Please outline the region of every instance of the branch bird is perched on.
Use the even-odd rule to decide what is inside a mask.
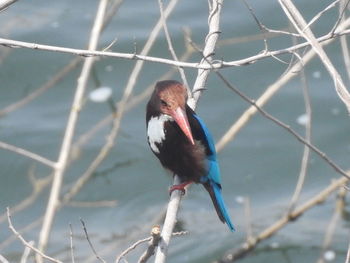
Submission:
[[[187,99],[187,92],[184,86],[179,82],[172,80],[165,80],[157,83],[154,91],[147,105],[146,119],[148,142],[152,151],[158,158],[164,167],[180,177],[181,184],[172,186],[170,191],[177,190],[184,190],[185,186],[193,182],[202,184],[209,193],[217,213],[221,221],[227,224],[231,231],[235,230],[224,203],[221,192],[220,173],[213,140],[208,130],[203,122],[186,103]]]

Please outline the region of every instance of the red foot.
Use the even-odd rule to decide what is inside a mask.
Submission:
[[[169,190],[169,192],[170,196],[171,194],[174,190],[178,190],[182,192],[181,193],[183,196],[186,192],[185,187],[190,184],[194,182],[192,181],[189,181],[179,184],[171,186]]]

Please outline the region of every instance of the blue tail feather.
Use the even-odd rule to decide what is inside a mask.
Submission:
[[[209,149],[210,154],[207,155],[207,159],[208,169],[207,175],[202,177],[201,181],[209,193],[216,209],[219,217],[227,224],[231,231],[235,231],[234,225],[232,223],[224,202],[221,192],[221,179],[219,165],[216,159],[216,154],[214,142],[210,133],[203,121],[196,115],[193,116],[198,120],[204,134],[204,139],[206,143],[204,143]]]
[[[225,222],[232,232],[235,231],[235,228],[231,220],[229,215],[225,204],[221,193],[221,189],[219,185],[214,182],[211,182],[211,185],[214,191],[214,193],[218,207],[223,217]]]

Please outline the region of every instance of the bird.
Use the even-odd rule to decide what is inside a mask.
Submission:
[[[180,184],[174,185],[170,188],[170,192],[177,190],[185,191],[185,187],[191,183],[202,184],[209,194],[213,203],[217,214],[222,223],[226,223],[229,229],[233,232],[235,229],[228,212],[222,196],[222,191],[219,165],[217,160],[214,142],[210,133],[205,124],[191,108],[187,104],[188,95],[185,86],[176,80],[164,80],[156,83],[154,90],[146,107],[146,119],[147,139],[151,150],[159,160],[162,166],[180,178]]]

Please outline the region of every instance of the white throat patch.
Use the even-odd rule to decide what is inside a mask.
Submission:
[[[165,137],[164,123],[167,121],[173,121],[173,117],[163,114],[162,114],[158,117],[151,117],[151,118],[148,123],[147,134],[149,143],[151,148],[154,152],[159,153],[159,150],[156,144],[156,143],[161,144]]]

